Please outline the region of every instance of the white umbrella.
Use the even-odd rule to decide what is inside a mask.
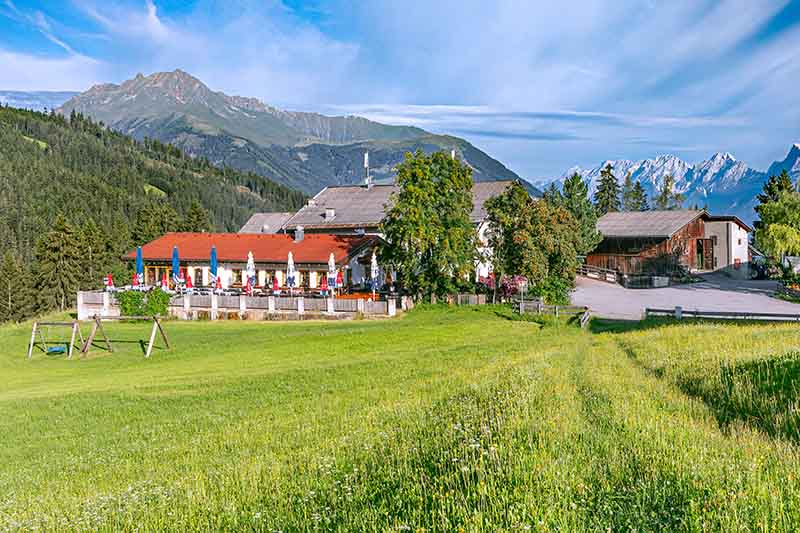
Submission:
[[[373,301],[374,299],[376,286],[379,274],[379,268],[377,259],[374,249],[373,251],[371,261],[370,276],[371,274],[371,283],[373,295]]]
[[[328,264],[328,285],[331,292],[336,286],[336,265],[335,260],[334,253],[330,253]]]
[[[296,275],[293,256],[291,250],[288,254],[287,268],[286,275],[286,284],[290,289],[290,294],[292,289],[295,285],[295,279]]]
[[[248,251],[248,256],[246,270],[246,274],[252,286],[255,286],[256,276],[256,272],[254,258],[252,251]]]

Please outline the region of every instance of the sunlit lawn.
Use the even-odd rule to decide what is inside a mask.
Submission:
[[[292,530],[609,530],[794,530],[800,522],[798,405],[800,330],[796,325],[681,325],[650,323],[631,328],[596,321],[587,332],[565,323],[545,326],[511,319],[504,308],[422,308],[396,320],[333,322],[166,322],[173,350],[159,349],[146,361],[138,342],[149,334],[148,324],[108,324],[115,353],[94,349],[89,359],[68,361],[36,351],[32,362],[24,358],[31,324],[0,327],[0,529]]]

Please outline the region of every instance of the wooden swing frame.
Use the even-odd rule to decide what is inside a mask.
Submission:
[[[73,349],[75,345],[76,336],[80,338],[81,344],[80,349],[83,350],[84,339],[80,327],[79,321],[35,321],[32,327],[32,331],[30,341],[28,347],[27,357],[29,360],[32,358],[34,346],[41,344],[45,353],[49,353],[48,342],[41,327],[71,327],[71,333],[67,351],[67,359],[72,359]],[[38,333],[40,341],[35,341]],[[65,344],[61,342],[50,343],[53,344]]]
[[[102,335],[105,344],[108,351],[113,353],[113,347],[110,340],[103,329],[102,320],[131,321],[151,321],[153,322],[145,354],[145,358],[149,358],[151,354],[155,341],[156,333],[159,332],[167,349],[171,348],[165,332],[157,316],[133,316],[101,317],[95,314],[92,319],[93,320],[92,329],[81,350],[83,355],[87,355],[98,332]]]

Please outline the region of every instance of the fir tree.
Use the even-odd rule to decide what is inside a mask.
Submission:
[[[634,183],[632,177],[632,173],[628,172],[625,177],[622,187],[621,196],[622,194],[622,211],[630,211],[635,210],[630,208],[632,201],[632,197],[634,190]]]
[[[81,270],[82,264],[79,233],[61,214],[56,219],[51,230],[44,235],[37,244],[36,255],[37,262],[36,285],[41,304],[44,309],[56,309],[63,311],[73,302],[80,285],[83,274]]]
[[[598,217],[610,212],[619,211],[621,207],[620,198],[620,187],[614,174],[612,165],[608,164],[601,171],[600,180],[594,198],[594,202]]]
[[[31,274],[23,265],[20,259],[7,251],[3,256],[0,265],[0,322],[22,320],[31,314],[35,306],[33,295]]]
[[[666,174],[656,196],[654,199],[654,210],[674,210],[681,209],[685,197],[682,194],[675,192],[675,178],[670,174]]]
[[[191,232],[209,232],[212,228],[208,211],[201,206],[195,199],[186,213],[182,227],[182,231]]]
[[[107,272],[113,260],[112,255],[113,250],[106,234],[96,223],[93,218],[88,218],[81,227],[80,234],[80,250],[82,262],[81,267],[82,274],[81,289],[86,290],[96,289],[101,286],[103,277]]]
[[[589,196],[587,183],[583,179],[580,174],[575,173],[564,182],[563,189],[563,199],[562,204],[565,209],[571,213],[578,225],[580,236],[577,247],[578,254],[584,255],[592,251],[603,238],[596,229],[597,219],[597,214]]]
[[[543,200],[551,205],[556,206],[562,206],[564,199],[561,190],[560,190],[556,181],[552,181],[544,190],[542,196]]]
[[[761,219],[762,217],[763,206],[771,202],[775,202],[780,200],[781,196],[784,192],[795,192],[796,189],[786,169],[783,169],[779,175],[771,175],[763,187],[763,192],[757,195],[757,199],[759,203],[754,209]]]
[[[176,212],[169,204],[163,203],[151,203],[141,210],[138,214],[133,229],[133,240],[135,245],[139,245],[144,244],[162,236],[167,233],[177,231],[181,229],[181,222]]]
[[[639,179],[634,183],[633,188],[626,210],[631,211],[647,211],[649,208],[647,194]]]

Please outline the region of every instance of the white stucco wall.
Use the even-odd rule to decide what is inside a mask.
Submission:
[[[711,239],[716,237],[714,248],[714,270],[721,270],[736,276],[748,276],[749,238],[748,232],[738,224],[732,221],[706,221],[705,226],[705,237]],[[738,260],[739,268],[735,268]]]

